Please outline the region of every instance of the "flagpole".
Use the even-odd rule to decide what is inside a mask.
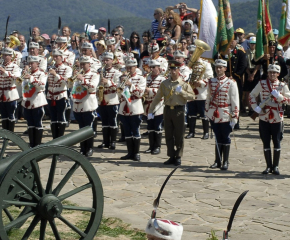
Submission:
[[[266,30],[265,15],[265,0],[262,0],[263,5],[262,8],[263,24],[264,31],[264,35],[266,39],[266,47],[267,63],[267,69],[269,65],[268,53],[269,55],[269,50],[268,48],[269,44],[268,40],[268,36],[266,36]]]

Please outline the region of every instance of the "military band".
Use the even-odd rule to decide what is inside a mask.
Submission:
[[[101,38],[91,43],[84,33],[80,35],[81,41],[74,44],[74,50],[68,48],[68,36],[54,35],[50,47],[51,53],[45,57],[39,53],[40,44],[34,41],[29,41],[29,54],[26,58],[11,48],[17,46],[19,40],[13,36],[6,37],[1,59],[0,72],[0,100],[2,123],[2,128],[14,131],[17,100],[23,106],[24,116],[27,122],[30,148],[41,144],[43,131],[42,120],[44,113],[43,106],[48,105],[51,121],[51,130],[53,139],[63,136],[70,111],[65,112],[69,107],[70,98],[69,94],[72,90],[73,113],[80,127],[91,126],[96,132],[97,112],[102,122],[102,143],[97,147],[116,150],[116,139],[118,131],[118,119],[120,119],[128,151],[121,159],[140,161],[140,126],[143,114],[147,119],[149,146],[145,153],[157,154],[161,153],[162,125],[164,125],[168,159],[164,164],[180,165],[183,154],[186,113],[188,118],[189,131],[185,138],[194,138],[197,118],[201,117],[203,128],[202,139],[209,139],[209,121],[215,134],[215,163],[209,167],[228,170],[231,139],[230,134],[238,123],[241,99],[241,83],[245,72],[249,75],[255,73],[255,82],[249,99],[251,107],[260,117],[259,126],[267,167],[263,174],[271,173],[279,174],[278,166],[280,157],[283,122],[283,104],[289,104],[289,91],[287,86],[278,80],[285,75],[285,65],[281,57],[275,55],[276,41],[269,41],[269,53],[257,62],[253,61],[255,38],[251,38],[249,42],[253,45],[247,52],[247,62],[244,50],[235,40],[231,41],[228,55],[218,55],[215,64],[216,79],[214,76],[210,62],[201,58],[201,52],[208,51],[206,46],[198,40],[188,47],[188,56],[177,44],[172,52],[174,60],[169,62],[161,56],[158,43],[154,41],[148,44],[148,52],[143,54],[138,69],[138,61],[131,50],[119,47],[126,40],[120,40],[115,36]],[[80,153],[92,157],[94,138],[81,143]],[[262,109],[255,98],[260,94],[262,102],[271,96]],[[263,79],[256,83],[259,79],[259,64],[263,69]],[[270,146],[270,138],[274,144],[273,163]],[[229,61],[231,61],[231,72],[233,77],[229,77]],[[267,59],[271,64],[265,73]],[[79,35],[74,35],[75,42]],[[245,71],[246,61],[248,66]],[[97,51],[96,55],[94,45]]]

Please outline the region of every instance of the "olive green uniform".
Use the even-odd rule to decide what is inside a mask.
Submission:
[[[195,99],[195,96],[192,89],[190,85],[183,81],[180,76],[176,81],[172,81],[170,78],[162,82],[152,103],[149,110],[149,113],[153,113],[155,107],[161,100],[164,96],[164,102],[165,106],[163,116],[164,114],[164,122],[165,136],[167,148],[167,155],[170,157],[182,157],[183,153],[184,141],[183,142],[184,136],[185,118],[185,106],[188,100],[191,101]],[[181,92],[176,92],[175,89],[178,85],[182,86]],[[174,146],[176,146],[176,150],[174,150]]]

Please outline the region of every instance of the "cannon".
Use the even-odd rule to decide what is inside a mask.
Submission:
[[[41,145],[34,148],[29,148],[28,144],[15,134],[5,130],[0,130],[0,137],[4,140],[0,154],[0,206],[2,206],[0,221],[0,239],[4,240],[8,240],[12,229],[21,227],[25,230],[19,239],[29,239],[32,233],[39,233],[38,239],[45,239],[46,230],[48,232],[49,225],[55,239],[64,239],[63,228],[67,228],[66,235],[69,231],[76,236],[71,239],[93,239],[99,227],[102,218],[103,208],[103,188],[99,177],[92,164],[82,155],[70,147],[89,138],[93,137],[94,133],[91,127],[86,127]],[[64,216],[66,211],[72,211],[77,214],[84,213],[88,216],[88,221],[80,227],[79,227]],[[8,157],[4,157],[8,141],[18,146],[22,151]],[[82,201],[82,206],[71,204],[69,198],[73,196],[80,198],[80,194],[85,194],[86,202]],[[59,157],[63,157],[66,161],[61,163],[57,162]],[[44,168],[49,174],[41,174]],[[64,171],[64,175],[56,174],[61,171]],[[61,230],[58,226],[58,222],[62,224]],[[60,163],[65,169],[58,168]],[[74,179],[78,180],[82,176],[82,181],[74,181]],[[21,209],[15,214],[17,208]]]

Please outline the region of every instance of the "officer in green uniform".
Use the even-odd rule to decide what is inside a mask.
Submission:
[[[166,165],[173,164],[176,166],[181,165],[181,158],[183,154],[184,140],[184,130],[185,124],[184,120],[185,112],[185,106],[188,100],[193,101],[195,97],[194,93],[190,85],[183,81],[179,74],[180,63],[174,60],[175,61],[169,61],[170,77],[166,80],[162,82],[152,103],[149,109],[148,113],[148,119],[154,119],[154,110],[156,106],[164,96],[164,122],[165,136],[167,148],[167,154],[170,158],[164,163]]]

